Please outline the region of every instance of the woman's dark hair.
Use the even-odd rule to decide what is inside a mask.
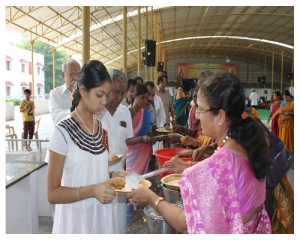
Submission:
[[[274,91],[274,93],[275,93],[278,98],[279,96],[279,99],[282,99],[281,92],[279,91]]]
[[[77,107],[79,102],[81,98],[81,96],[79,92],[79,86],[83,84],[85,88],[88,93],[92,88],[98,87],[107,82],[111,83],[112,81],[108,72],[106,68],[103,64],[103,63],[97,60],[90,60],[82,67],[79,73],[77,83],[75,89],[74,87],[73,95],[73,99],[72,103],[71,112]]]
[[[291,96],[291,95],[289,91],[290,90],[284,90],[283,93],[283,95],[288,96],[292,97]]]
[[[266,139],[267,137],[263,129],[256,120],[250,117],[243,119],[241,116],[245,109],[245,100],[244,89],[239,79],[234,75],[230,73],[223,73],[215,75],[209,76],[202,82],[199,90],[204,96],[211,109],[213,114],[218,114],[219,110],[223,109],[230,121],[229,129],[227,135],[236,140],[239,144],[245,148],[249,158],[249,162],[253,169],[257,179],[263,179],[266,175],[268,165],[267,161],[269,152]]]
[[[134,87],[137,83],[138,82],[134,79],[128,79],[126,89],[127,92],[129,90],[131,85],[134,85]]]
[[[145,85],[141,84],[137,84],[134,88],[133,90],[133,94],[135,94],[137,96],[141,95],[145,93],[149,93],[148,89]]]
[[[159,76],[157,81],[157,85],[159,85],[162,81],[163,83],[163,79],[164,80],[162,76]]]

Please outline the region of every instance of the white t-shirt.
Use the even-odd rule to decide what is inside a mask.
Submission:
[[[70,89],[69,91],[67,88],[65,83],[64,85],[57,87],[54,89],[50,91],[49,103],[49,111],[51,115],[52,119],[55,125],[57,123],[68,115],[70,114],[70,109],[72,105],[72,103],[70,99],[71,95]]]
[[[70,116],[60,122],[54,129],[48,145],[48,149],[60,154],[66,156],[64,164],[63,173],[61,183],[62,186],[75,187],[85,186],[98,183],[103,182],[109,178],[108,167],[108,153],[104,143],[102,145],[103,127],[100,121],[98,130],[94,135],[95,145],[92,140],[91,136],[85,133],[77,122]],[[96,198],[91,198],[73,203],[55,205],[55,215],[52,233],[104,233],[106,234],[117,233],[117,222],[118,216],[116,216],[113,210],[113,203],[103,204]]]
[[[252,92],[249,97],[249,100],[251,100],[251,106],[253,106],[254,104],[254,106],[258,105],[258,100],[260,99],[258,94],[256,92]]]
[[[111,115],[109,111],[105,108],[101,114],[97,116],[105,125],[108,132],[109,156],[120,154],[125,154],[119,163],[109,166],[109,171],[118,170],[124,170],[124,165],[126,158],[126,144],[125,142],[127,138],[132,138],[133,136],[132,119],[129,111],[124,105],[120,104],[113,116]],[[113,202],[113,207],[115,215],[118,216],[118,221],[117,226],[116,233],[121,234],[126,234],[126,196],[116,196]],[[122,127],[125,125],[124,122],[126,123],[126,127]],[[123,123],[120,122],[123,121]]]
[[[156,116],[157,128],[164,127],[164,126],[166,122],[166,116],[163,103],[161,97],[157,96],[159,95],[154,95],[154,103],[156,112]]]
[[[108,133],[109,151],[109,157],[113,155],[124,154],[124,155],[121,161],[109,167],[109,171],[118,170],[124,170],[123,166],[124,166],[126,154],[126,142],[125,144],[126,139],[131,138],[135,135],[133,134],[132,121],[130,112],[124,105],[120,104],[116,110],[113,117],[105,107],[101,114],[96,116],[103,122]],[[121,124],[122,121],[126,123],[126,127],[123,127],[125,123]]]

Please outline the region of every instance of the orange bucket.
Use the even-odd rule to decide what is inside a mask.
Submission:
[[[186,148],[162,148],[164,149],[159,149],[155,151],[154,155],[157,157],[158,163],[159,168],[162,168],[163,164],[167,161],[168,161],[173,157],[179,152],[182,150],[186,150]],[[173,173],[174,172],[166,172],[161,174],[160,173],[160,178],[164,178],[163,177]],[[193,161],[193,159],[191,158],[181,158],[182,160],[187,162],[189,161]]]

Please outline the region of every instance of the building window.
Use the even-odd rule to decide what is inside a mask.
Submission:
[[[24,87],[22,87],[22,92],[23,94],[26,88]]]
[[[37,74],[40,75],[40,67],[37,67]]]
[[[6,86],[6,96],[10,96],[10,87],[8,86]]]
[[[11,61],[6,61],[6,70],[11,70]]]
[[[40,95],[41,89],[42,88],[38,88],[38,95]]]
[[[21,66],[21,72],[25,73],[25,64],[22,63]]]

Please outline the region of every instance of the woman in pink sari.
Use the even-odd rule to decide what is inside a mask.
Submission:
[[[279,136],[279,129],[278,124],[279,112],[281,101],[281,95],[280,91],[276,91],[272,93],[273,102],[270,109],[270,113],[267,120],[268,125],[270,121],[270,118],[272,118],[271,128],[271,132],[277,136]]]
[[[134,136],[133,138],[127,141],[126,154],[126,171],[130,172],[132,171],[142,174],[147,173],[148,169],[152,156],[152,142],[148,134],[150,127],[150,123],[151,115],[147,110],[143,109],[146,105],[149,94],[148,89],[145,85],[138,84],[134,87],[133,94],[134,100],[133,104],[129,109],[131,113]]]
[[[245,95],[241,82],[235,75],[228,73],[207,77],[200,86],[197,99],[198,108],[197,113],[202,125],[203,133],[214,139],[218,145],[216,152],[203,161],[184,170],[184,177],[178,182],[180,187],[183,201],[183,209],[168,203],[147,188],[140,187],[127,195],[132,202],[143,205],[152,205],[171,227],[182,233],[211,233],[215,234],[230,233],[271,233],[271,226],[269,217],[265,209],[264,202],[266,195],[266,180],[268,149],[264,131],[256,120],[249,117],[244,110]],[[172,163],[179,157],[175,157],[163,165],[173,167],[173,172],[181,172],[180,166]],[[193,165],[189,161],[186,166]]]

